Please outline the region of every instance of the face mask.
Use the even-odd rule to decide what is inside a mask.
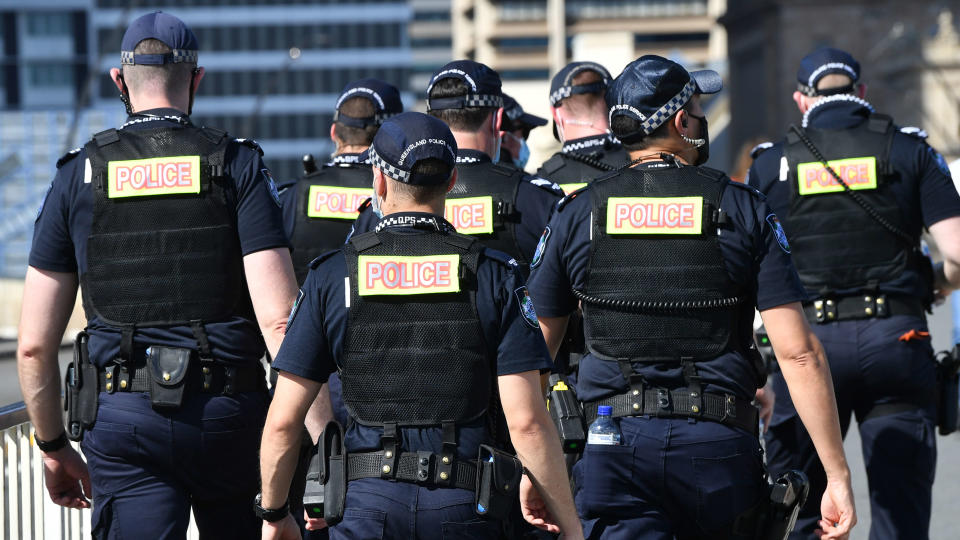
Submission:
[[[492,162],[497,164],[500,160],[501,152],[501,140],[500,133],[496,130],[494,130],[494,137],[496,146],[495,149],[494,154],[492,157]]]
[[[382,202],[379,196],[376,191],[375,186],[375,182],[374,180],[373,193],[371,203],[371,209],[378,219],[383,219]]]
[[[708,124],[705,116],[699,116],[688,113],[689,116],[698,120],[701,126],[700,131],[700,137],[697,139],[692,139],[683,135],[680,136],[686,141],[698,149],[698,155],[693,165],[702,165],[709,159],[709,143]]]
[[[511,156],[512,163],[518,168],[523,169],[529,160],[530,154],[530,149],[525,139],[516,136],[511,133],[505,132],[504,136],[509,137],[519,144],[518,155],[515,157]]]

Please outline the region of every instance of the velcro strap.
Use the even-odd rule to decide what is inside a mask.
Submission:
[[[864,293],[840,298],[821,298],[804,304],[804,311],[809,321],[813,324],[820,324],[848,320],[878,318],[883,318],[895,315],[911,315],[920,317],[924,315],[923,303],[918,298],[896,295],[878,295],[874,293]]]
[[[436,485],[433,472],[436,468],[437,462],[440,458],[439,454],[419,452],[402,452],[396,462],[395,479],[400,481],[428,485]],[[348,482],[364,478],[381,478],[383,474],[383,468],[386,461],[382,450],[377,452],[355,453],[348,454]],[[444,486],[475,491],[477,468],[475,463],[463,460],[455,459],[452,465],[452,481]],[[428,460],[426,464],[421,463],[424,459]]]
[[[759,420],[757,408],[750,402],[731,395],[706,394],[694,395],[687,389],[668,390],[661,388],[648,388],[641,391],[636,389],[614,396],[597,401],[585,403],[584,415],[588,425],[596,419],[598,406],[607,405],[612,407],[612,417],[649,416],[671,418],[693,418],[717,422],[743,429],[751,433],[757,433]]]

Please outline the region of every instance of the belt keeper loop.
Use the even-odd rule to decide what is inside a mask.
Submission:
[[[455,459],[456,447],[456,424],[452,421],[445,421],[441,423],[443,432],[443,439],[442,452],[439,456],[436,464],[433,482],[440,486],[452,486],[454,474],[453,468]]]
[[[670,413],[672,408],[671,406],[670,393],[667,389],[663,388],[657,388],[657,395],[658,409],[657,416],[668,416],[664,413]]]
[[[736,397],[732,394],[724,394],[724,416],[722,420],[733,419],[737,418],[736,403]]]
[[[117,374],[117,370],[118,364],[115,364],[105,367],[107,383],[105,389],[108,394],[113,394],[118,389]]]
[[[431,462],[434,455],[431,451],[417,451],[417,475],[416,479],[417,483],[426,483],[432,479],[431,472]]]
[[[393,481],[395,481],[397,473],[397,465],[399,461],[399,455],[398,432],[396,423],[384,423],[384,433],[381,439],[383,450],[381,463],[381,478]]]

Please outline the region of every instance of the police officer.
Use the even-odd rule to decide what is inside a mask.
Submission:
[[[561,150],[545,161],[537,171],[537,175],[557,182],[568,194],[592,180],[627,163],[627,155],[621,144],[610,134],[604,94],[612,77],[602,65],[594,62],[572,62],[559,71],[552,79],[549,98],[554,122],[553,129],[554,135],[562,145]]]
[[[281,373],[263,436],[261,455],[263,538],[296,538],[295,525],[286,513],[284,499],[293,468],[294,449],[307,405],[330,374],[339,370],[351,419],[345,438],[349,476],[343,520],[330,529],[330,538],[496,538],[499,524],[476,516],[477,449],[491,441],[488,408],[497,384],[506,420],[519,456],[528,471],[519,488],[527,521],[576,539],[581,536],[555,431],[545,409],[538,374],[550,368],[550,360],[516,264],[506,255],[483,247],[475,238],[457,234],[442,216],[445,195],[459,180],[455,167],[458,143],[444,123],[425,114],[409,112],[384,122],[369,151],[373,167],[374,205],[384,216],[371,233],[354,235],[344,247],[314,260],[275,366]],[[518,485],[506,482],[513,493]]]
[[[532,129],[546,125],[547,119],[525,112],[521,105],[511,96],[503,93],[504,109],[501,128],[502,130],[500,162],[511,163],[519,169],[524,169],[529,161],[530,151],[527,140]]]
[[[357,209],[370,196],[370,162],[363,153],[369,146],[377,130],[384,120],[404,110],[398,90],[392,85],[376,79],[362,79],[347,84],[338,99],[330,134],[336,148],[331,161],[318,170],[307,174],[281,193],[285,228],[292,244],[294,266],[298,283],[302,284],[306,276],[309,262],[321,254],[337,248],[341,245],[357,215]]]
[[[730,181],[722,172],[698,166],[708,159],[709,137],[699,97],[721,90],[721,78],[713,71],[687,72],[681,65],[652,54],[630,63],[606,92],[613,132],[628,149],[632,166],[600,178],[564,199],[551,219],[534,261],[529,286],[549,349],[556,352],[570,313],[582,302],[588,352],[581,361],[576,388],[589,423],[602,405],[611,405],[622,435],[620,446],[589,444],[573,471],[577,509],[590,538],[731,538],[737,517],[750,515],[765,497],[761,451],[757,437],[757,411],[749,402],[765,377],[752,342],[753,307],[760,310],[788,381],[804,399],[796,400],[832,481],[823,499],[824,528],[832,538],[844,536],[855,520],[847,466],[844,459],[826,358],[806,323],[799,302],[805,295],[789,259],[787,242],[771,211],[755,191]]]
[[[500,146],[503,111],[503,97],[499,74],[484,64],[466,60],[449,62],[433,76],[427,90],[427,113],[444,121],[456,137],[459,149],[457,157],[458,181],[447,199],[445,215],[459,233],[475,236],[487,246],[507,253],[515,259],[524,274],[552,209],[562,196],[560,188],[550,181],[527,174],[513,166],[500,163]],[[362,213],[355,226],[355,233],[370,231],[377,223],[375,212],[371,209]]]
[[[88,507],[85,498],[93,494],[93,537],[183,538],[192,508],[202,538],[253,538],[259,525],[249,501],[257,491],[256,469],[259,437],[267,407],[264,374],[259,362],[265,348],[277,350],[296,289],[276,192],[255,142],[230,138],[223,130],[194,126],[187,113],[205,70],[197,67],[197,38],[181,20],[159,11],[134,20],[122,38],[121,68],[109,72],[131,114],[123,126],[98,133],[84,146],[63,157],[37,220],[26,278],[18,355],[20,382],[44,461],[47,488],[54,502],[70,507]],[[93,376],[83,378],[81,391],[98,414],[82,440],[87,466],[68,443],[61,418],[58,349],[80,282],[88,323],[79,352],[94,362]],[[71,380],[76,382],[86,362],[74,363]]]
[[[943,160],[924,140],[918,128],[899,128],[864,100],[865,87],[859,83],[860,65],[851,55],[836,48],[819,48],[801,60],[794,99],[804,119],[778,143],[761,145],[747,181],[764,193],[790,235],[793,259],[810,300],[803,305],[811,325],[825,347],[830,360],[842,431],[846,433],[852,413],[857,417],[870,489],[871,509],[871,538],[926,538],[929,524],[935,461],[935,369],[924,310],[930,304],[934,284],[943,294],[960,283],[960,201]],[[795,409],[796,393],[787,391],[782,376],[774,375],[773,385],[778,397],[767,441],[768,462],[772,470],[803,468],[812,482],[812,494],[823,490],[823,472]],[[920,248],[921,229],[927,228],[946,260],[934,274]],[[809,537],[816,526],[816,507],[808,505],[801,514],[794,537]],[[823,159],[854,193],[850,194],[825,166]]]

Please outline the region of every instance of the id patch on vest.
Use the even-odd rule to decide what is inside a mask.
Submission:
[[[179,194],[196,194],[200,192],[200,156],[176,156],[120,161],[110,161],[107,166],[108,198],[115,198]]]
[[[585,181],[581,183],[571,183],[559,184],[564,193],[568,195],[588,185]]]
[[[384,295],[413,295],[437,293],[452,293],[460,291],[459,272],[459,255],[447,255],[419,256],[387,256],[359,255],[358,260],[359,275],[358,284],[358,292],[359,296]]]
[[[606,234],[641,234],[645,235],[664,234],[677,234],[698,235],[702,233],[703,198],[696,196],[690,197],[609,197],[607,203]]]
[[[370,188],[349,188],[333,186],[311,185],[308,193],[307,216],[313,218],[324,218],[350,220],[356,219],[358,215],[358,209],[365,200],[370,197],[371,192]]]
[[[491,234],[493,230],[493,199],[490,195],[477,197],[450,199],[446,199],[444,216],[454,227],[459,234]]]
[[[876,156],[861,157],[827,161],[829,165],[846,184],[853,190],[877,189]],[[811,195],[844,191],[843,187],[820,162],[800,163],[797,167],[799,195]]]

